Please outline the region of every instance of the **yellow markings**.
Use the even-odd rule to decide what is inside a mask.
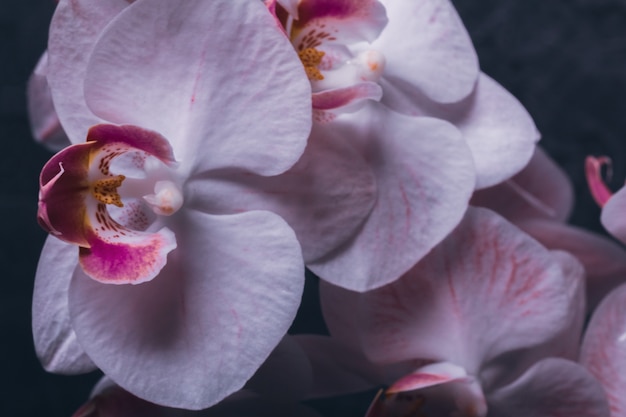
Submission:
[[[125,178],[124,174],[98,180],[96,180],[92,186],[92,194],[97,200],[105,204],[112,204],[118,207],[124,207],[120,196],[117,190]]]
[[[311,47],[309,47],[299,51],[298,55],[305,69],[306,74],[310,80],[315,80],[319,81],[325,79],[318,68],[325,54],[324,52]]]

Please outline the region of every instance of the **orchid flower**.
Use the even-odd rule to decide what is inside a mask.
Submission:
[[[574,255],[585,266],[586,278],[587,309],[591,311],[610,290],[624,281],[626,274],[626,250],[612,240],[598,234],[566,223],[573,208],[574,202],[573,187],[569,179],[559,166],[538,147],[527,167],[510,179],[498,185],[475,192],[471,200],[471,204],[492,209],[523,230],[551,250],[564,250]]]
[[[334,120],[338,114],[356,111],[368,101],[379,101],[395,111],[411,116],[428,116],[447,120],[459,128],[471,151],[477,172],[476,188],[482,188],[496,184],[510,177],[524,167],[530,158],[539,135],[531,118],[519,102],[494,81],[479,71],[478,60],[470,39],[452,4],[447,0],[419,0],[415,1],[393,0],[266,0],[268,7],[291,41],[301,60],[312,86],[314,114],[319,122]]]
[[[285,172],[299,159],[304,149],[311,124],[310,89],[295,53],[285,46],[285,38],[273,25],[262,3],[191,0],[181,4],[163,0],[138,0],[118,12],[91,42],[88,61],[71,47],[82,50],[84,39],[68,38],[62,22],[86,26],[90,19],[72,20],[76,15],[92,13],[91,1],[60,1],[50,35],[48,81],[59,119],[73,144],[56,154],[42,170],[38,221],[52,234],[45,244],[38,266],[33,304],[33,328],[37,352],[47,369],[65,374],[99,368],[118,385],[144,400],[171,407],[203,409],[241,388],[285,334],[297,311],[303,286],[303,263],[300,246],[292,229],[278,215],[263,210],[228,214],[212,213],[206,200],[229,197],[212,193],[211,178],[240,170],[267,177]],[[59,79],[71,72],[73,59],[77,61],[79,87],[66,87]],[[114,2],[94,2],[107,9]]]
[[[547,416],[560,414],[582,416],[606,416],[608,411],[602,389],[589,373],[575,362],[584,314],[583,268],[573,257],[563,252],[549,251],[498,215],[486,209],[471,208],[457,229],[400,280],[379,289],[361,294],[348,291],[323,282],[321,286],[322,307],[332,338],[311,337],[301,338],[302,345],[311,353],[317,380],[314,386],[321,387],[338,375],[345,385],[339,388],[347,392],[376,382],[390,384],[384,395],[378,398],[370,411],[370,416],[390,416],[403,415],[410,410],[416,415],[517,416]],[[346,374],[356,375],[350,380]]]
[[[622,285],[611,292],[600,304],[592,316],[584,337],[581,350],[580,361],[600,382],[606,393],[610,407],[610,417],[621,417],[626,416],[626,349],[625,345],[626,337],[626,285]]]

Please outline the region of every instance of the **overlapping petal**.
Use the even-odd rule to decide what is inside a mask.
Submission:
[[[336,250],[360,232],[362,225],[370,214],[376,201],[377,186],[373,171],[364,157],[350,142],[332,136],[316,135],[309,142],[301,159],[286,173],[271,177],[264,177],[243,171],[225,170],[219,172],[215,171],[206,176],[195,176],[187,185],[189,205],[211,213],[237,213],[250,210],[269,210],[282,216],[295,231],[302,246],[305,262],[315,261]]]
[[[308,264],[309,268],[323,279],[352,290],[362,291],[379,287],[393,281],[403,274],[450,232],[461,219],[474,184],[473,165],[467,149],[455,128],[444,121],[427,118],[413,118],[390,111],[379,105],[372,105],[368,110],[364,109],[354,115],[345,115],[331,125],[324,125],[313,131],[311,141],[316,141],[318,135],[350,142],[360,150],[374,171],[378,193],[376,203],[358,235],[341,248],[322,259]]]
[[[54,105],[63,128],[72,143],[79,143],[84,141],[89,127],[103,121],[92,114],[88,109],[85,102],[83,85],[88,61],[95,42],[106,25],[125,8],[130,4],[127,0],[60,0],[50,25],[50,35],[48,45],[49,61],[48,74],[47,78],[50,85]]]
[[[58,151],[69,144],[69,140],[62,127],[59,120],[53,103],[47,78],[48,68],[48,55],[46,51],[40,58],[28,82],[27,90],[28,102],[28,111],[32,134],[36,141],[53,151]]]
[[[279,174],[292,166],[303,152],[311,122],[310,86],[297,55],[275,25],[261,2],[209,2],[194,0],[181,4],[163,0],[138,0],[126,9],[103,32],[92,55],[85,79],[85,96],[90,109],[97,115],[111,122],[149,127],[167,137],[172,144],[177,160],[183,161],[192,174],[222,168],[238,167],[263,175]],[[230,35],[236,26],[237,36]],[[279,90],[282,94],[268,94]]]
[[[583,271],[573,258],[563,254],[556,258],[539,244],[510,224],[490,211],[475,208],[469,210],[463,222],[445,241],[398,281],[374,291],[360,295],[325,284],[321,288],[324,314],[332,334],[342,333],[342,320],[333,318],[349,314],[355,314],[361,323],[360,341],[369,358],[376,362],[396,362],[415,358],[450,361],[463,366],[470,373],[475,375],[483,364],[505,353],[544,344],[571,326],[576,310],[582,307],[579,303]],[[326,303],[327,294],[340,293],[343,303]],[[564,256],[570,265],[564,265]]]
[[[626,416],[626,398],[625,394],[626,380],[626,285],[622,285],[609,294],[598,307],[594,313],[585,334],[582,346],[580,361],[601,384],[604,389],[610,405],[611,417],[619,417]]]
[[[626,206],[626,187],[622,187],[619,191],[612,195],[603,208],[601,215],[601,221],[603,225],[611,234],[622,242],[626,244],[626,219],[623,214]]]
[[[412,96],[424,95],[437,102],[448,103],[459,101],[468,95],[473,89],[479,73],[478,60],[470,39],[455,9],[449,1],[429,0],[407,2],[403,0],[382,0],[389,19],[389,23],[379,37],[372,43],[372,47],[384,52],[387,63],[384,75],[386,81],[398,89],[405,90]]]
[[[557,358],[549,358],[538,362],[521,377],[511,384],[493,392],[489,397],[490,415],[504,415],[513,417],[542,416],[602,417],[609,417],[609,410],[605,395],[599,383],[581,366],[573,362]]]
[[[460,129],[472,152],[476,164],[478,189],[495,185],[509,178],[524,168],[532,156],[539,134],[533,120],[521,104],[508,92],[488,76],[480,73],[474,90],[457,103],[441,104],[411,93],[406,84],[389,82],[387,76],[381,80],[384,92],[382,102],[392,108],[406,114],[418,116],[422,115],[440,118],[449,121]]]
[[[156,279],[138,286],[118,286],[102,285],[85,277],[79,268],[75,273],[69,289],[70,314],[73,327],[87,354],[114,381],[137,396],[158,404],[195,409],[205,408],[240,388],[252,375],[270,353],[289,327],[297,309],[303,285],[303,271],[300,251],[293,233],[278,216],[265,212],[252,212],[229,216],[214,216],[193,211],[181,212],[179,230],[189,231],[177,235],[180,250],[172,254],[168,263]]]

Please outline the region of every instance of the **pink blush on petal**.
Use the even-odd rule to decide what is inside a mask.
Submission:
[[[79,261],[84,271],[92,278],[102,283],[121,284],[138,284],[153,279],[167,263],[167,254],[177,246],[174,234],[168,229],[163,229],[157,233],[137,236],[131,238],[132,242],[116,243],[110,243],[96,237],[90,239],[90,248],[80,247]]]

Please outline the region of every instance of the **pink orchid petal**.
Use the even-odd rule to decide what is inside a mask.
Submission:
[[[479,73],[478,60],[470,39],[453,5],[447,0],[442,1],[436,0],[411,1],[401,0],[381,0],[387,11],[389,23],[377,40],[371,46],[382,52],[386,59],[384,79],[399,89],[407,91],[409,95],[424,95],[437,102],[448,103],[459,101],[472,92]]]
[[[326,135],[334,140],[349,141],[360,149],[371,165],[377,180],[378,199],[362,229],[348,244],[321,260],[309,263],[308,267],[321,278],[345,288],[362,291],[379,287],[395,280],[403,274],[447,235],[461,219],[474,184],[471,156],[456,129],[441,120],[426,118],[412,118],[387,110],[384,106],[372,104],[368,110],[364,109],[331,125],[318,126],[310,140],[316,140],[317,135]]]
[[[485,207],[493,210],[510,221],[516,223],[528,219],[543,218],[560,222],[565,222],[573,209],[574,198],[573,185],[565,173],[541,148],[537,147],[528,165],[519,173],[502,183],[495,186],[477,191],[473,196],[471,202],[474,205]]]
[[[561,416],[576,417],[609,417],[609,411],[605,395],[601,387],[591,374],[581,366],[573,362],[556,358],[548,358],[537,363],[520,378],[511,384],[495,391],[488,396],[489,406],[489,415],[504,415],[512,417],[526,417],[530,416],[541,417]]]
[[[384,369],[369,362],[361,352],[343,343],[335,338],[317,335],[296,335],[295,339],[308,355],[313,371],[313,385],[308,398],[318,398],[350,394],[371,389],[386,381],[391,382],[395,378],[388,378]],[[404,368],[404,372],[409,371]]]
[[[298,3],[298,20],[293,22],[292,41],[297,51],[309,47],[317,47],[320,43],[329,42],[351,43],[365,41],[371,42],[376,39],[387,23],[387,19],[384,8],[378,0],[303,0]]]
[[[358,294],[325,284],[321,286],[322,307],[331,335],[343,332],[341,316],[348,314],[356,315],[360,323],[360,343],[371,360],[384,363],[413,359],[444,360],[462,365],[470,374],[476,374],[481,364],[506,353],[546,343],[574,325],[572,321],[579,308],[583,271],[574,258],[561,254],[557,257],[502,218],[485,209],[470,208],[464,220],[451,235],[409,272],[396,282],[371,292]],[[326,300],[331,293],[337,293],[332,299],[341,299],[341,303],[327,304]]]
[[[286,173],[271,177],[253,175],[247,172],[212,172],[210,178],[194,178],[186,185],[189,192],[188,204],[211,213],[237,213],[252,210],[267,210],[278,214],[286,220],[294,230],[301,244],[306,263],[316,261],[348,242],[359,230],[375,204],[377,191],[374,175],[368,163],[355,147],[345,141],[329,136],[314,134],[300,160]]]
[[[44,368],[50,372],[66,374],[75,374],[88,372],[96,369],[96,365],[90,360],[77,340],[76,335],[70,324],[67,293],[72,275],[77,266],[78,260],[76,245],[66,243],[54,237],[49,237],[43,247],[35,280],[32,311],[33,329],[33,335],[36,352]]]
[[[252,212],[229,216],[213,216],[192,210],[178,212],[177,236],[179,247],[158,276],[150,282],[135,286],[103,285],[86,277],[81,270],[77,271],[70,286],[69,301],[71,320],[79,341],[93,361],[112,379],[126,390],[146,400],[167,406],[196,409],[208,407],[240,388],[255,372],[285,334],[295,315],[303,287],[303,265],[300,248],[292,231],[278,216],[267,212]]]
[[[48,80],[57,113],[63,127],[72,143],[84,142],[89,126],[103,122],[87,108],[84,97],[83,82],[89,57],[95,43],[105,26],[129,4],[127,0],[61,0],[57,6],[50,27],[50,35],[48,49],[49,57]]]
[[[588,326],[582,345],[580,361],[601,384],[605,391],[610,405],[612,417],[621,417],[626,416],[626,398],[624,389],[626,382],[626,285],[622,285],[609,294],[600,304],[594,313]]]
[[[603,207],[612,196],[613,194],[604,181],[602,173],[602,169],[606,166],[610,173],[611,163],[611,159],[607,157],[596,157],[588,156],[585,161],[585,172],[588,185],[593,198],[600,207]]]
[[[69,140],[65,132],[61,126],[53,103],[47,78],[48,58],[47,51],[40,58],[34,71],[29,79],[27,88],[28,104],[28,111],[32,134],[36,141],[40,143],[50,150],[57,151],[70,144]]]
[[[129,123],[159,132],[171,142],[177,159],[194,173],[223,168],[237,167],[265,175],[279,174],[293,165],[303,152],[311,123],[311,91],[301,63],[285,36],[277,28],[261,1],[246,2],[190,0],[181,4],[165,0],[138,0],[120,14],[105,30],[94,49],[85,79],[85,93],[87,102],[94,113],[110,121],[121,124]],[[163,16],[168,16],[167,25],[162,21]]]
[[[626,251],[622,246],[603,236],[574,226],[536,219],[519,223],[518,226],[528,233],[549,249],[558,249],[566,251],[574,255],[585,267],[586,276],[587,310],[592,311],[607,293],[620,284],[626,281]]]
[[[626,217],[623,215],[626,207],[626,186],[624,186],[613,195],[606,203],[603,208],[601,215],[601,222],[608,232],[623,243],[626,243]]]

